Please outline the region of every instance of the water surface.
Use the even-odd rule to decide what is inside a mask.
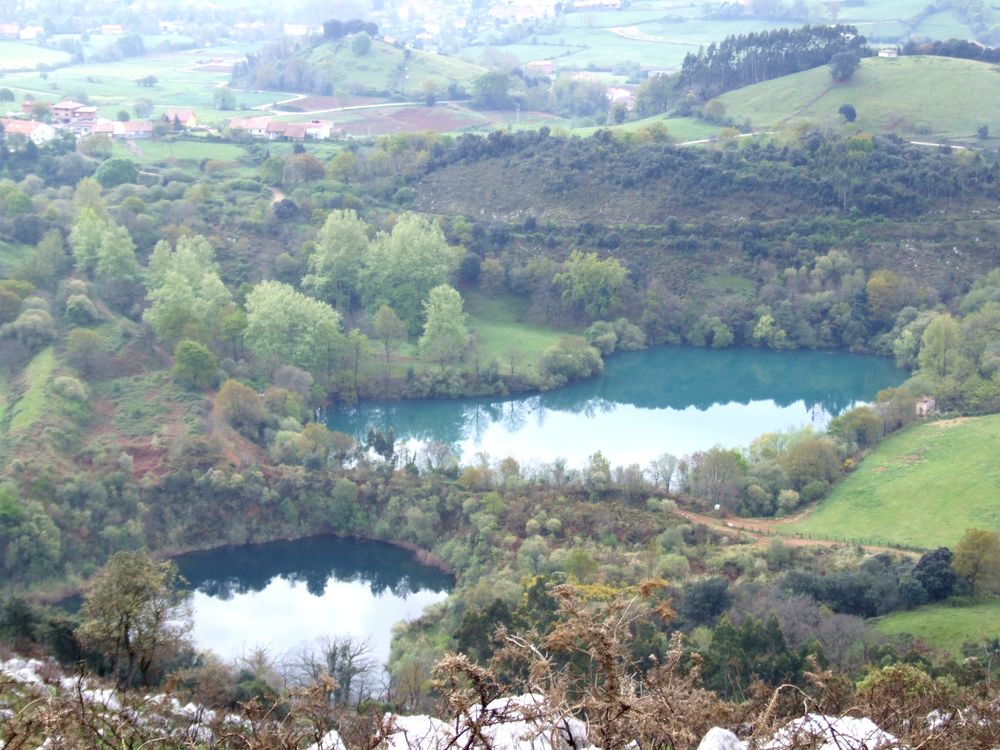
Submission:
[[[821,430],[831,418],[855,404],[872,400],[880,389],[900,384],[906,376],[886,358],[837,352],[797,351],[781,352],[749,348],[718,350],[690,347],[655,347],[648,350],[615,355],[607,361],[603,376],[545,393],[503,399],[497,398],[367,401],[352,409],[332,409],[327,416],[327,426],[363,438],[371,426],[394,427],[400,439],[413,445],[427,440],[448,444],[467,462],[480,450],[496,459],[511,456],[523,463],[564,458],[573,466],[582,466],[589,456],[600,449],[614,464],[644,463],[665,452],[681,456],[719,444],[728,447],[744,446],[761,433],[813,425]]]
[[[191,635],[196,645],[230,659],[264,646],[272,657],[288,654],[323,637],[350,635],[360,639],[370,638],[373,655],[382,663],[388,659],[392,623],[419,616],[425,607],[445,598],[453,583],[451,577],[437,569],[419,563],[410,552],[388,544],[326,536],[320,536],[289,542],[234,546],[179,556],[174,559],[193,591],[194,627]]]

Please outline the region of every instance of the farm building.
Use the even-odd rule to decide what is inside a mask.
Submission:
[[[195,113],[192,109],[178,108],[167,108],[162,117],[171,127],[178,121],[183,128],[188,129],[195,127],[197,124],[197,118]]]
[[[56,134],[56,130],[51,125],[37,121],[0,118],[0,125],[2,125],[5,137],[13,134],[22,135],[38,145],[52,141]]]
[[[152,138],[153,132],[153,124],[150,120],[122,121],[113,121],[101,118],[96,121],[93,130],[93,134],[103,134],[113,138],[128,140]]]
[[[97,119],[97,108],[70,100],[65,100],[52,105],[52,119],[56,127],[66,128],[79,135],[86,135],[92,132]]]
[[[229,128],[235,130],[243,130],[253,137],[267,137],[267,129],[270,122],[270,118],[265,116],[260,117],[242,118],[232,118],[229,123]]]

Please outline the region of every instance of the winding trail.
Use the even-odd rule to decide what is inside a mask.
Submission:
[[[755,518],[735,518],[731,520],[702,514],[678,508],[676,514],[686,519],[738,538],[744,533],[754,539],[754,545],[761,546],[775,539],[779,539],[788,546],[805,547],[853,547],[860,548],[871,554],[889,553],[907,556],[915,559],[919,558],[921,553],[892,546],[883,546],[808,537],[799,532],[780,531],[781,526],[790,524],[799,520],[810,514],[815,508],[809,508],[795,515],[780,519],[770,520]]]

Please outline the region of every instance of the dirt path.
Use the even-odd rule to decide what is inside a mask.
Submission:
[[[828,94],[831,91],[835,84],[830,84],[818,94],[793,112],[778,122],[779,125],[784,123],[802,114],[806,110]]]
[[[895,547],[872,545],[841,541],[811,538],[798,532],[780,531],[781,526],[795,522],[809,514],[811,508],[786,518],[772,520],[741,518],[728,520],[677,508],[677,514],[691,521],[725,533],[731,536],[746,534],[752,537],[755,545],[761,546],[775,539],[779,539],[788,546],[805,547],[859,547],[872,554],[890,553],[908,556],[915,559],[920,557],[920,553]]]

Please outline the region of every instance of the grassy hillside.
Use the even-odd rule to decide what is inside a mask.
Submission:
[[[892,543],[930,548],[954,545],[968,528],[977,527],[1000,531],[1000,472],[995,459],[1000,453],[1000,414],[985,417],[931,422],[915,426],[884,442],[806,519],[785,527],[792,532],[886,540]]]
[[[951,139],[975,139],[977,128],[987,124],[992,134],[1000,136],[1000,114],[995,105],[1000,97],[1000,78],[994,66],[979,62],[939,57],[920,56],[891,59],[866,58],[851,81],[845,84],[833,84],[828,67],[822,67],[730,92],[720,97],[730,117],[737,121],[749,118],[755,128],[764,129],[806,121],[853,131],[888,131],[920,140]],[[846,124],[837,111],[845,103],[856,108],[857,120],[852,124]]]
[[[440,96],[445,95],[448,86],[454,82],[468,89],[476,78],[486,71],[481,67],[452,58],[416,50],[404,50],[380,41],[374,41],[368,54],[360,55],[353,53],[349,40],[319,44],[291,60],[302,59],[310,66],[319,71],[329,71],[333,90],[389,92],[415,98],[423,97],[428,87],[432,87]]]
[[[929,645],[957,658],[961,656],[961,645],[966,642],[979,642],[995,637],[1000,628],[1000,600],[993,600],[960,608],[944,604],[925,606],[912,611],[895,613],[876,622],[876,629],[887,635],[910,634],[924,641]]]

